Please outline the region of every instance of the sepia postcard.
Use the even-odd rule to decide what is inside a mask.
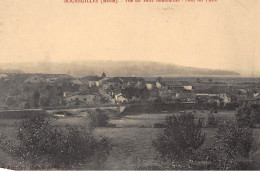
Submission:
[[[201,170],[205,171],[250,170],[260,170],[260,12],[260,0],[255,0],[0,0],[0,168],[4,170],[19,170],[56,171],[73,170],[84,171],[99,170],[108,171],[115,170],[126,171],[130,170],[141,171],[190,171]]]

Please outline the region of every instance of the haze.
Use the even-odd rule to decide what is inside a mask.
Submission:
[[[112,60],[153,61],[186,66],[215,69],[239,70],[249,74],[254,73],[259,73],[260,66],[259,35],[260,28],[259,17],[260,4],[259,0],[220,0],[216,3],[129,3],[122,2],[117,4],[64,4],[62,0],[0,0],[0,59],[1,63],[24,62],[66,62],[82,60]]]

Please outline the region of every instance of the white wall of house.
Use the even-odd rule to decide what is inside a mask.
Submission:
[[[156,88],[157,88],[161,89],[161,85],[157,80],[156,84]]]
[[[223,100],[224,104],[230,103],[231,101],[231,97],[225,97]]]
[[[4,73],[1,73],[0,76],[0,80],[2,78],[6,78],[8,75]]]
[[[184,86],[184,89],[187,90],[191,91],[192,90],[192,86],[190,85],[188,86]]]
[[[116,101],[119,102],[123,103],[124,102],[128,100],[121,95],[118,96],[115,96]]]
[[[100,82],[98,81],[88,81],[88,83],[89,87],[96,86],[98,87],[100,84]]]
[[[82,81],[78,79],[75,79],[71,81],[72,84],[77,85],[82,85],[84,83]]]
[[[146,86],[148,90],[151,90],[153,87],[153,85],[149,83],[147,83]]]
[[[219,94],[219,96],[221,99],[225,99],[227,96],[227,94],[226,93],[223,93]]]
[[[57,80],[59,78],[46,78],[46,82],[53,82]]]

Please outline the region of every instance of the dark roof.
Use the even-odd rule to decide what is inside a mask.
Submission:
[[[115,77],[111,78],[107,79],[109,80],[105,80],[108,82],[118,82],[122,83],[124,81],[120,78],[122,77]]]
[[[173,86],[185,86],[190,85],[190,83],[186,81],[162,81],[160,82],[162,85]]]
[[[140,77],[121,77],[121,79],[125,82],[131,82],[144,81],[144,79]]]
[[[86,81],[98,81],[102,79],[102,77],[96,76],[87,76],[80,78],[81,80]]]

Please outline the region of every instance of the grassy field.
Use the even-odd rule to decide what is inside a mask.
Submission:
[[[122,118],[118,119],[113,119],[109,122],[117,126],[114,128],[96,128],[93,132],[95,136],[105,136],[109,138],[114,146],[112,151],[107,160],[105,164],[105,169],[112,170],[132,170],[142,166],[143,167],[150,165],[158,165],[161,161],[159,155],[152,146],[152,142],[163,129],[159,128],[153,128],[153,123],[159,123],[163,122],[164,118],[171,114],[141,114],[137,115],[128,115]],[[0,133],[5,134],[11,139],[15,139],[15,131],[17,128],[17,123],[23,119],[16,118],[12,119],[8,119],[0,118]],[[53,124],[57,125],[62,127],[67,125],[76,126],[86,126],[87,120],[85,116],[79,116],[77,117],[68,117],[53,119]],[[216,129],[210,128],[204,128],[203,130],[206,135],[206,140],[202,148],[210,145],[214,143],[215,139]],[[235,118],[235,112],[220,111],[214,115],[219,119],[226,120],[231,120]],[[1,150],[0,155],[0,166],[5,166],[18,164],[9,157],[7,156]],[[209,112],[205,111],[196,111],[197,115],[202,118],[206,119]],[[257,140],[260,141],[260,130],[256,128],[255,135]],[[260,152],[255,154],[255,159],[260,162]],[[81,169],[87,169],[86,167]]]

